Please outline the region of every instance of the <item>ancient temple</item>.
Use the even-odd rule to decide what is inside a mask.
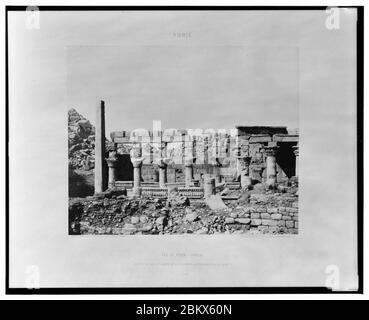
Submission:
[[[177,130],[173,129],[156,131],[141,130],[112,132],[110,135],[113,146],[105,151],[105,107],[102,100],[97,107],[96,113],[95,156],[95,194],[110,188],[124,188],[133,196],[146,196],[166,197],[174,187],[178,192],[191,198],[202,198],[214,193],[217,185],[225,184],[230,188],[250,188],[258,182],[272,187],[289,179],[298,176],[298,132],[289,132],[286,127],[262,126],[238,126],[230,130]]]

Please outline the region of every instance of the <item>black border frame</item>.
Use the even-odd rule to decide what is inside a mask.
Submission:
[[[348,293],[355,294],[363,294],[363,224],[364,220],[363,209],[363,201],[364,183],[363,172],[364,114],[364,92],[363,88],[364,80],[364,6],[334,6],[340,8],[357,8],[357,42],[356,46],[357,54],[357,177],[357,245],[358,287],[357,291],[333,291],[325,287],[169,287],[109,288],[105,287],[93,288],[42,288],[38,289],[14,288],[9,288],[9,122],[8,49],[8,11],[25,11],[28,6],[5,6],[5,147],[6,151],[5,158],[5,188],[6,192],[5,211],[5,223],[6,229],[5,235],[6,243],[5,294],[20,294],[24,295],[35,294],[148,294],[327,294],[331,293],[336,294]],[[219,10],[227,11],[232,10],[308,10],[326,10],[329,6],[37,6],[40,11],[114,11],[118,10],[133,11],[171,10],[176,11],[180,10],[184,11]]]

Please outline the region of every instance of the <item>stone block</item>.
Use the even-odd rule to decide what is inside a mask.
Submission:
[[[262,219],[262,225],[271,226],[277,226],[277,221],[269,219]]]
[[[298,222],[296,220],[294,225],[297,230],[298,228]]]
[[[243,211],[245,214],[249,214],[250,212],[250,208],[249,207],[245,207],[244,209],[243,207]]]
[[[277,223],[278,226],[281,227],[285,227],[286,225],[286,224],[285,220],[279,220]]]
[[[246,218],[239,218],[235,219],[236,222],[242,224],[248,224],[252,221],[250,219]]]
[[[288,233],[293,234],[298,234],[298,229],[293,228],[289,228],[291,229],[288,229]]]
[[[274,134],[273,137],[273,141],[278,142],[298,142],[299,140],[299,136],[294,134]]]
[[[249,140],[250,143],[261,143],[268,142],[272,141],[272,140],[271,136],[267,135],[252,135]]]
[[[251,218],[254,219],[259,219],[260,217],[260,213],[256,212],[252,212],[251,214]]]
[[[217,195],[212,195],[208,197],[205,199],[205,203],[213,210],[224,209],[228,208],[227,207],[224,203],[219,194],[215,194]]]
[[[262,221],[261,219],[252,219],[251,222],[252,227],[253,226],[257,226],[261,225]]]
[[[262,220],[263,219],[270,219],[271,218],[270,214],[264,212],[260,214]]]
[[[294,228],[294,221],[288,220],[286,222],[286,227],[289,228]]]
[[[282,214],[278,213],[273,213],[275,214],[271,214],[271,218],[274,220],[280,220],[282,218]]]
[[[226,217],[228,218],[225,218],[225,224],[234,224],[235,223],[235,219],[230,217]]]
[[[282,220],[292,220],[292,218],[288,215],[282,215]]]
[[[278,213],[278,208],[267,208],[267,212],[273,214]]]
[[[250,213],[258,213],[259,212],[257,207],[256,206],[252,206],[251,208],[250,206]]]

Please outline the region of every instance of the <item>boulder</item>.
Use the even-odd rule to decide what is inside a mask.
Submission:
[[[210,209],[215,210],[227,209],[228,208],[223,201],[220,195],[218,194],[214,195],[211,195],[205,199],[205,203],[209,206]]]
[[[192,213],[187,213],[185,217],[185,220],[189,222],[193,222],[199,220],[199,219],[198,215],[194,212],[190,212]]]
[[[251,220],[252,219],[244,218],[238,218],[234,220],[236,221],[234,222],[236,222],[240,224],[250,224]]]

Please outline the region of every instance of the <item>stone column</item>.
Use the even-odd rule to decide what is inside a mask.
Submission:
[[[299,146],[297,145],[293,147],[295,156],[295,176],[298,177],[299,165]]]
[[[108,166],[108,188],[112,189],[113,188],[115,187],[116,175],[116,166],[118,161],[117,154],[117,146],[114,142],[114,144],[108,148],[109,153],[109,157],[105,159]]]
[[[209,139],[208,137],[204,137],[204,163],[206,166],[209,162]]]
[[[164,164],[160,166],[159,167],[159,185],[161,188],[165,188],[166,187],[167,179],[167,166],[168,165]]]
[[[193,179],[193,164],[194,158],[190,157],[192,158],[186,158],[185,161],[184,165],[185,167],[185,185],[186,187],[190,187]]]
[[[116,175],[116,170],[117,158],[110,158],[110,157],[106,159],[108,166],[108,187],[111,189],[115,187]]]
[[[105,105],[103,100],[97,105],[96,112],[95,135],[95,160],[94,179],[94,183],[95,193],[100,193],[107,189],[107,183],[106,164],[104,159],[105,157]]]
[[[132,193],[133,191],[133,196],[140,196],[141,194],[141,171],[142,165],[144,158],[140,157],[142,158],[131,158],[131,161],[133,165],[133,180],[133,188]]]
[[[210,196],[215,194],[216,193],[215,184],[215,179],[210,176],[209,174],[205,174],[204,177],[204,197],[206,198]]]
[[[251,160],[251,157],[247,157],[241,156],[242,157],[238,157],[238,162],[240,166],[240,178],[241,186],[242,188],[246,188],[250,186],[252,184],[252,180],[250,176],[250,170],[249,168]]]
[[[156,161],[156,165],[158,166],[159,170],[159,185],[161,188],[165,188],[166,187],[167,179],[167,169],[169,158],[161,158]]]
[[[276,176],[276,157],[275,157],[277,149],[277,145],[270,145],[265,148],[266,156],[266,184],[269,186],[273,186],[275,185],[277,181]]]
[[[212,171],[214,175],[215,180],[217,183],[221,183],[222,178],[220,174],[220,170],[221,164],[219,163],[219,159],[216,157],[211,157],[209,161],[212,166]]]

